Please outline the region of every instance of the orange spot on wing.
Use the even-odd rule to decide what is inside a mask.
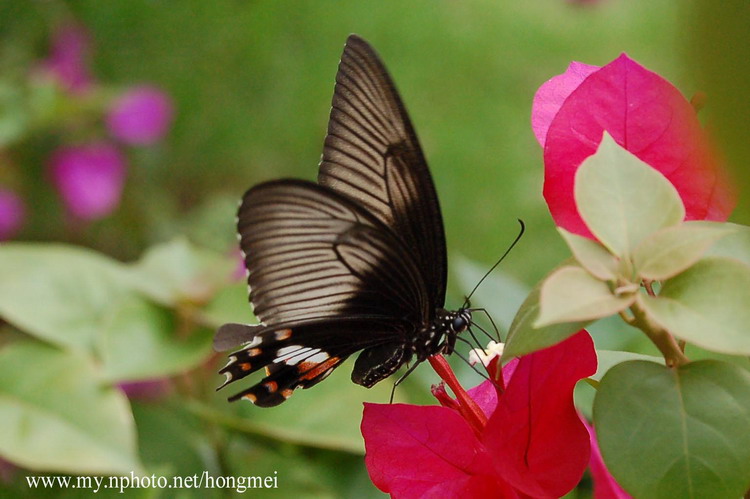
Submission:
[[[270,381],[266,383],[263,383],[267,390],[271,393],[275,392],[278,388],[278,384],[274,381]]]
[[[293,394],[293,390],[291,389],[285,389],[281,391],[282,396],[286,399],[287,399]]]
[[[310,380],[315,378],[337,365],[340,360],[339,357],[330,357],[330,358],[318,364],[310,362],[301,362],[298,367],[300,374],[301,372],[300,379],[305,380]]]
[[[257,398],[254,394],[250,393],[247,394],[242,397],[253,403],[255,403],[257,399]]]
[[[276,340],[281,341],[285,340],[291,337],[292,335],[292,330],[290,329],[282,329],[284,330],[279,330],[275,332],[275,334]]]
[[[248,371],[251,370],[252,366],[250,363],[243,363],[238,366],[244,371]]]

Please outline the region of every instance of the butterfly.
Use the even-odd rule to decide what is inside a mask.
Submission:
[[[416,358],[415,366],[434,354],[452,354],[458,334],[469,328],[472,311],[465,306],[455,311],[444,310],[447,270],[445,237],[438,199],[428,167],[409,118],[393,82],[375,50],[361,37],[351,34],[346,42],[338,69],[328,128],[317,183],[292,179],[269,181],[252,187],[244,195],[238,213],[238,234],[248,273],[251,303],[259,325],[225,324],[217,332],[213,345],[218,351],[242,347],[230,355],[228,364],[219,371],[227,377],[221,388],[264,368],[266,376],[258,383],[228,398],[232,401],[243,398],[265,408],[285,402],[297,388],[309,388],[323,380],[347,358],[359,352],[351,376],[353,382],[369,388]]]

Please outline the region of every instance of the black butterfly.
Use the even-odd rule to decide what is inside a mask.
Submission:
[[[376,384],[416,356],[417,363],[436,353],[451,354],[458,334],[468,328],[472,312],[465,307],[453,312],[444,310],[447,268],[445,240],[439,204],[428,167],[403,104],[388,73],[373,48],[363,39],[353,34],[347,40],[338,70],[330,117],[317,183],[286,179],[257,184],[244,195],[238,214],[238,231],[248,273],[250,299],[260,325],[224,324],[213,341],[217,351],[243,346],[220,372],[228,377],[222,387],[266,366],[266,376],[261,382],[229,398],[230,402],[242,397],[266,408],[284,402],[297,387],[308,388],[323,380],[350,355],[360,351],[352,372],[352,381],[368,388]]]

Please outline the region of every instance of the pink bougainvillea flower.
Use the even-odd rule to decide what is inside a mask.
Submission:
[[[247,279],[248,273],[245,261],[243,254],[238,248],[232,251],[231,257],[236,261],[236,265],[232,274],[231,279],[234,281],[243,281]]]
[[[11,190],[0,188],[0,241],[10,239],[16,235],[21,228],[26,218],[26,212],[24,203],[20,196]]]
[[[13,481],[19,470],[19,469],[15,464],[0,457],[0,483],[11,484]]]
[[[84,220],[93,220],[102,218],[110,214],[119,204],[124,184],[126,172],[126,162],[120,151],[114,145],[104,142],[100,142],[81,146],[64,147],[55,151],[50,160],[51,176],[68,210],[74,217]]]
[[[598,444],[594,427],[583,419],[590,436],[591,450],[590,467],[594,488],[594,499],[631,499],[630,495],[622,489],[609,472],[604,463]]]
[[[169,380],[165,378],[159,378],[155,379],[119,383],[119,388],[131,399],[146,401],[156,401],[168,395],[172,391],[172,386]]]
[[[138,86],[127,91],[115,101],[106,118],[107,127],[112,135],[123,142],[134,145],[147,145],[155,143],[163,137],[168,130],[172,120],[173,110],[171,99],[161,90],[152,86]]]
[[[590,447],[588,434],[573,405],[573,389],[577,381],[594,373],[596,369],[596,356],[591,338],[584,330],[560,343],[511,362],[500,370],[490,365],[489,370],[500,387],[499,391],[489,380],[467,392],[458,384],[444,359],[437,355],[429,360],[458,398],[451,399],[441,386],[433,390],[442,406],[419,406],[403,404],[365,404],[362,428],[366,450],[365,460],[371,479],[379,489],[396,497],[476,498],[497,497],[562,497],[578,483],[589,461]]]
[[[686,220],[726,220],[737,201],[719,161],[690,104],[673,85],[658,75],[646,69],[624,54],[598,70],[577,63],[571,64],[566,73],[542,85],[536,95],[532,112],[532,124],[538,140],[544,147],[545,180],[544,195],[556,224],[572,232],[593,238],[577,211],[573,195],[574,175],[580,164],[597,150],[604,131],[608,132],[621,146],[666,176],[679,192],[686,207]]]
[[[564,102],[573,91],[592,73],[601,68],[595,66],[573,61],[568,67],[565,73],[556,76],[541,85],[534,96],[532,111],[532,128],[539,143],[543,148],[550,124]]]
[[[60,28],[53,36],[49,56],[42,64],[42,69],[52,76],[67,90],[73,93],[81,93],[86,91],[91,85],[93,81],[88,65],[88,60],[90,49],[90,40],[88,32],[81,26],[77,24],[69,24]]]

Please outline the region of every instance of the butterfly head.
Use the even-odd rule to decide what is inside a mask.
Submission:
[[[449,326],[451,331],[456,334],[462,333],[468,328],[471,323],[471,313],[469,309],[462,308],[452,314],[453,316]]]
[[[461,308],[456,311],[448,311],[443,309],[439,309],[429,337],[426,342],[427,351],[423,352],[424,357],[440,353],[447,355],[451,354],[454,350],[457,336],[468,329],[471,324],[471,311],[466,308]]]

